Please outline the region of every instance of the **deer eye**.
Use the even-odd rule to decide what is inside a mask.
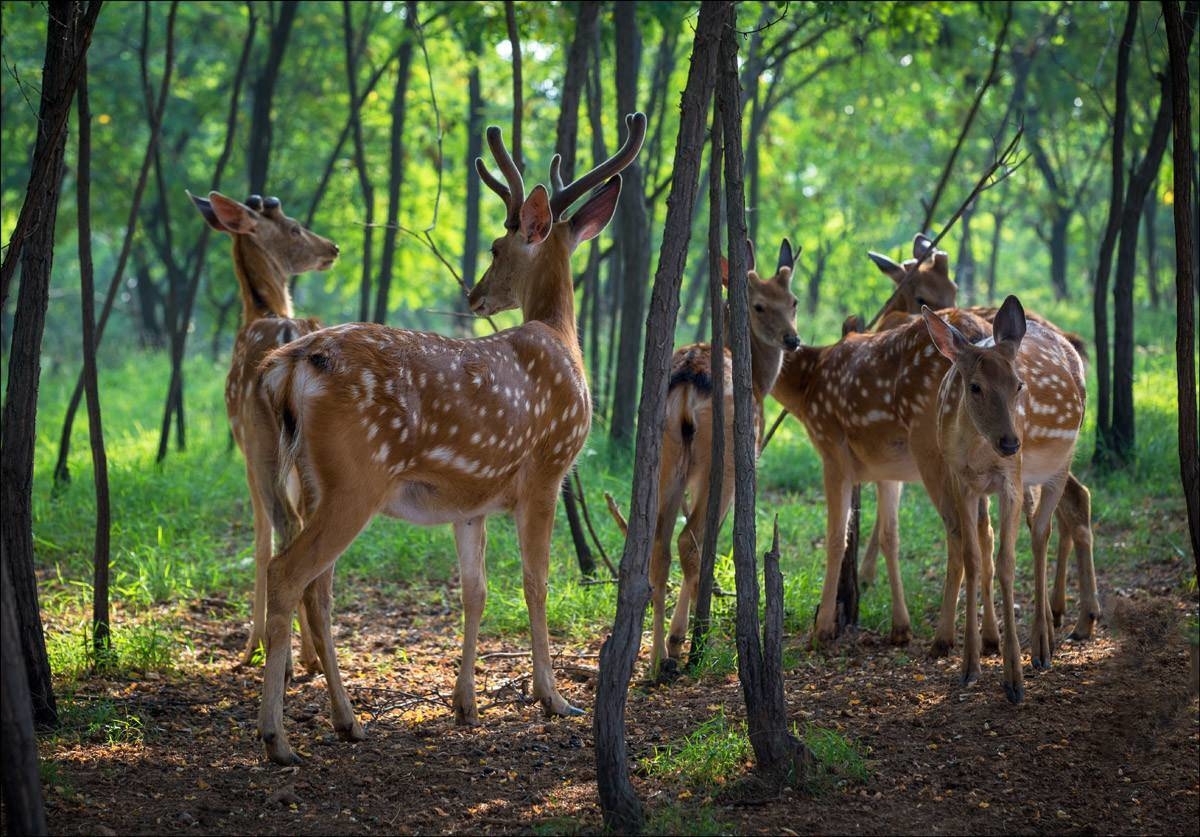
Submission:
[[[1017,386],[1017,390],[1018,392],[1022,391],[1025,387],[1025,383],[1022,381],[1018,381]]]
[[[917,304],[920,305],[925,305],[927,304],[926,300],[922,297],[918,296],[916,299]]]
[[[761,313],[765,310],[764,306],[760,303],[756,303],[754,306],[755,311]]]
[[[794,311],[798,306],[798,302],[794,297],[791,302],[791,306]]]
[[[969,389],[972,394],[980,394],[982,390],[978,383],[973,382],[969,384]]]

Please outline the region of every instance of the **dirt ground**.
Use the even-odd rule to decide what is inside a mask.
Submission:
[[[737,676],[632,689],[627,710],[636,789],[652,813],[673,806],[688,813],[706,804],[718,828],[746,834],[859,833],[1197,833],[1200,829],[1200,727],[1197,702],[1188,695],[1189,659],[1180,621],[1195,602],[1178,594],[1184,566],[1178,562],[1101,576],[1105,618],[1095,641],[1060,644],[1051,670],[1037,674],[1027,666],[1027,701],[1015,708],[1002,697],[999,658],[985,658],[982,679],[968,690],[958,686],[958,656],[930,661],[924,641],[897,650],[869,632],[848,637],[820,656],[803,654],[784,684],[792,719],[838,731],[858,745],[870,771],[865,783],[830,775],[822,784],[769,799],[729,799],[638,771],[636,759],[689,733],[721,709],[729,719],[743,717]],[[85,682],[79,699],[110,697],[142,719],[144,742],[118,745],[44,743],[42,756],[57,763],[46,797],[51,834],[243,833],[282,834],[599,832],[591,717],[549,720],[519,699],[531,665],[521,638],[482,641],[478,680],[483,723],[474,729],[456,728],[449,705],[460,641],[455,591],[447,589],[444,609],[413,612],[375,594],[342,604],[335,618],[342,670],[369,738],[356,746],[340,742],[330,728],[323,678],[290,686],[285,723],[305,763],[284,770],[267,762],[255,734],[260,672],[233,669],[245,627],[228,619],[226,603],[209,600],[195,605],[189,639],[216,652],[199,675]],[[599,640],[589,648],[556,646],[559,684],[573,704],[592,706]]]

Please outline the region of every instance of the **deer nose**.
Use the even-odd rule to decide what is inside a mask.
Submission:
[[[998,442],[998,450],[1004,456],[1012,456],[1020,449],[1020,442],[1015,436],[1002,436]]]
[[[789,334],[784,336],[784,347],[790,351],[795,351],[801,346],[801,342],[798,336],[794,334]]]

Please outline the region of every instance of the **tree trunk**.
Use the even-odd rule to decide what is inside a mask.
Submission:
[[[995,292],[1002,231],[1004,221],[1007,213],[1001,210],[992,212],[993,225],[989,255],[986,303],[990,304],[995,298]]]
[[[973,304],[975,300],[975,292],[976,284],[975,279],[977,266],[973,251],[970,224],[976,209],[976,204],[974,200],[961,215],[961,232],[959,258],[956,267],[956,280],[960,290],[962,304]]]
[[[1069,293],[1067,283],[1068,257],[1068,229],[1070,221],[1070,212],[1062,207],[1057,207],[1051,220],[1051,228],[1049,244],[1051,259],[1051,268],[1050,275],[1051,283],[1056,299],[1060,301],[1066,299]],[[964,237],[967,220],[964,215]]]
[[[39,608],[32,530],[32,481],[41,349],[52,269],[56,220],[67,132],[56,129],[62,109],[70,109],[100,4],[93,1],[85,11],[81,3],[50,0],[37,138],[34,150],[30,181],[21,215],[31,218],[27,234],[20,244],[21,273],[10,348],[7,388],[0,431],[0,507],[4,508],[5,524],[0,530],[0,561],[11,575],[15,608],[4,607],[7,613],[15,613],[19,641],[32,703],[32,718],[39,727],[55,726],[58,719]],[[5,680],[12,679],[13,669],[5,667]],[[43,171],[50,173],[41,180],[36,177]]]
[[[254,85],[249,143],[248,178],[251,193],[264,194],[266,189],[273,136],[272,102],[284,55],[296,15],[301,4],[296,0],[281,0],[279,18],[270,29],[268,55]]]
[[[31,709],[31,695],[22,657],[20,630],[17,623],[17,605],[7,559],[0,563],[0,596],[0,665],[6,674],[0,681],[0,783],[7,812],[7,833],[25,835],[43,835],[47,833],[39,770],[39,759]]]
[[[522,151],[523,95],[522,51],[518,28],[516,24],[513,0],[505,0],[505,10],[506,28],[511,51],[513,102],[513,127],[511,141],[511,156],[519,172],[523,173],[526,167]]]
[[[406,117],[406,95],[413,55],[417,17],[417,3],[413,0],[407,0],[404,40],[398,59],[397,78],[391,108],[390,163],[389,173],[387,226],[384,232],[383,247],[377,284],[373,321],[382,324],[386,321],[389,295],[398,235],[401,195],[404,173],[405,153],[403,140]]]
[[[483,56],[483,43],[480,30],[469,25],[465,35],[467,56],[469,60],[466,171],[472,172],[475,160],[483,154],[484,113],[485,104],[482,93],[479,64]],[[468,289],[474,286],[478,262],[480,230],[480,209],[481,183],[477,177],[468,176],[466,192],[464,245],[461,263],[461,274]],[[464,314],[470,314],[465,294],[459,298],[457,309]],[[471,331],[470,320],[462,319],[459,330],[466,337]]]
[[[703,152],[706,117],[712,96],[719,34],[731,4],[711,1],[700,6],[688,77],[681,101],[680,126],[674,159],[674,169],[660,257],[650,300],[650,335],[644,350],[644,375],[637,430],[635,468],[628,533],[621,562],[617,610],[611,634],[602,645],[594,724],[598,792],[606,828],[615,832],[637,834],[643,825],[643,810],[630,781],[625,732],[625,711],[628,686],[640,643],[646,606],[650,596],[647,567],[657,505],[658,476],[672,341],[698,183],[699,160]]]
[[[1111,465],[1111,412],[1109,339],[1107,297],[1113,254],[1119,232],[1124,194],[1124,146],[1129,107],[1128,96],[1129,59],[1138,17],[1138,0],[1131,0],[1127,8],[1126,20],[1121,37],[1118,43],[1115,104],[1113,119],[1111,190],[1109,212],[1104,234],[1101,242],[1093,288],[1093,316],[1095,336],[1097,389],[1096,424],[1096,438],[1093,463],[1102,469]]]
[[[603,318],[600,245],[598,236],[589,242],[589,256],[583,279],[584,293],[590,297],[590,343],[586,355],[590,364],[591,379],[593,383],[593,409],[596,414],[604,414],[603,384],[601,373],[604,367],[600,349]],[[587,111],[592,135],[592,159],[597,162],[607,158],[603,133],[603,101],[600,74],[601,59],[599,37],[599,26],[595,26],[590,44],[592,58],[586,80]],[[597,392],[600,396],[597,404]]]
[[[96,509],[93,560],[93,644],[97,663],[103,661],[109,650],[110,625],[109,608],[109,579],[111,518],[107,464],[97,378],[95,327],[94,272],[91,244],[90,188],[91,137],[86,58],[77,93],[78,119],[77,202],[78,242],[80,267],[83,370],[87,403],[89,432],[93,466]]]
[[[1158,259],[1158,237],[1157,220],[1159,199],[1153,184],[1147,195],[1143,210],[1143,220],[1146,248],[1146,269],[1147,287],[1152,308],[1156,310],[1160,308],[1159,268]]]
[[[610,437],[620,445],[628,445],[634,433],[634,402],[640,368],[637,359],[641,351],[645,310],[645,290],[649,273],[650,253],[649,225],[644,200],[645,190],[642,165],[636,160],[622,172],[624,184],[623,198],[616,212],[616,236],[620,241],[620,280],[622,288],[620,335],[617,347],[616,370],[610,427]],[[637,20],[637,3],[631,1],[616,4],[614,11],[616,34],[616,96],[619,115],[637,110],[637,91],[642,51],[642,39]]]
[[[723,287],[721,276],[721,175],[723,171],[723,135],[720,112],[714,107],[711,135],[711,147],[708,190],[709,194],[708,265],[708,296],[711,319],[710,351],[712,388],[710,393],[712,430],[708,495],[704,532],[700,555],[699,577],[693,624],[693,636],[687,667],[694,670],[704,658],[711,621],[711,610],[717,542],[722,520],[721,497],[723,492],[725,451],[725,333]]]
[[[352,4],[347,0],[343,0],[343,30],[347,79],[351,110],[349,116],[354,148],[354,160],[364,207],[363,242],[361,255],[362,265],[358,319],[366,322],[370,316],[371,284],[373,245],[373,232],[375,224],[374,206],[375,200],[374,189],[367,166],[365,144],[363,136],[357,79],[358,67],[358,58],[362,53],[362,47],[369,33],[367,21],[363,25],[363,29],[356,46],[353,29],[352,14]],[[473,184],[478,194],[478,182],[476,178],[468,177],[468,189]]]
[[[742,175],[742,112],[737,68],[736,11],[731,5],[726,10],[719,51],[716,95],[725,141],[725,178],[729,281],[729,308],[734,390],[734,451],[735,473],[734,523],[734,558],[737,593],[736,637],[739,676],[746,705],[749,738],[755,753],[758,773],[772,786],[804,779],[805,749],[788,731],[780,645],[782,605],[778,600],[767,608],[773,624],[768,625],[763,637],[772,641],[766,648],[760,645],[755,535],[757,412],[751,388],[748,281],[746,258],[745,196]],[[774,574],[768,573],[768,589],[772,594],[783,595],[776,563]]]
[[[150,169],[161,133],[162,120],[174,64],[173,41],[174,24],[177,2],[172,2],[168,15],[163,75],[159,89],[156,103],[147,115],[150,127],[150,134],[129,211],[123,243],[103,304],[96,332],[97,351],[117,295],[131,250]],[[69,402],[60,434],[59,451],[54,473],[55,483],[69,482],[68,460],[74,419],[83,396],[84,380],[81,371]],[[141,49],[143,63],[149,47],[149,20],[153,5],[146,3],[143,7],[143,29]],[[149,90],[145,90],[148,107],[151,100]]]
[[[1111,450],[1121,464],[1130,463],[1135,455],[1135,409],[1133,401],[1134,361],[1134,317],[1133,292],[1141,211],[1152,184],[1156,180],[1171,129],[1172,119],[1170,76],[1163,78],[1159,107],[1144,157],[1130,176],[1122,210],[1120,237],[1113,288],[1114,320],[1113,345]],[[1193,14],[1185,23],[1185,41],[1190,45],[1195,19]],[[1189,3],[1191,9],[1197,4]]]
[[[1176,0],[1164,0],[1162,4],[1169,51],[1173,124],[1174,200],[1177,322],[1176,353],[1179,410],[1178,429],[1181,478],[1187,510],[1195,573],[1200,578],[1200,457],[1197,450],[1197,404],[1195,330],[1196,318],[1195,298],[1197,269],[1195,258],[1195,178],[1196,168],[1192,136],[1191,92],[1189,73],[1188,31],[1195,28],[1196,4],[1187,5],[1191,20],[1186,26]]]

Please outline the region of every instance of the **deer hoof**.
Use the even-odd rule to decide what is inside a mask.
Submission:
[[[981,642],[981,653],[985,656],[995,656],[1000,654],[1000,643],[998,638],[984,638]]]
[[[935,639],[930,646],[929,655],[933,659],[948,657],[954,646],[953,641],[947,641],[939,639]]]
[[[1003,684],[1006,697],[1013,705],[1018,705],[1023,702],[1024,694],[1024,689],[1023,685],[1013,685],[1007,682]]]
[[[967,671],[962,674],[960,678],[960,685],[965,688],[970,686],[978,680],[980,676],[980,672],[977,669],[972,671]]]
[[[357,720],[346,726],[335,726],[335,730],[340,738],[345,741],[353,742],[357,742],[365,740],[366,736],[365,732]]]
[[[1035,655],[1031,657],[1031,664],[1033,668],[1041,670],[1049,670],[1051,667],[1051,661],[1048,656],[1044,657]]]
[[[296,765],[301,763],[301,758],[294,752],[283,738],[273,733],[266,733],[262,737],[268,757],[272,762],[284,766]]]
[[[889,638],[890,644],[897,646],[903,646],[909,644],[912,638],[911,627],[907,625],[903,626],[899,626],[893,625]]]

